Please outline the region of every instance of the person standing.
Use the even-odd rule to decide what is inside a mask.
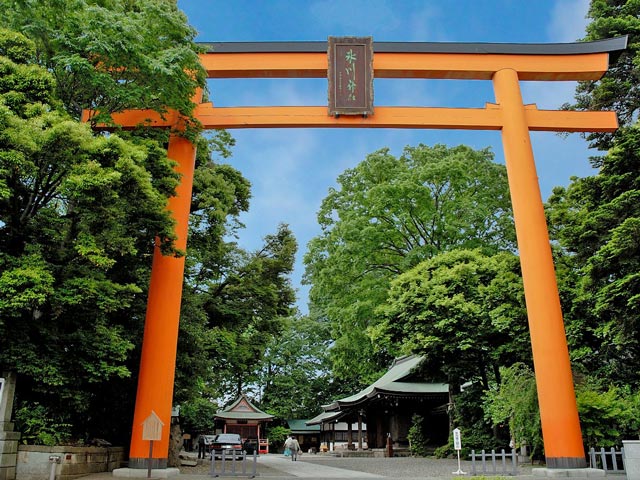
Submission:
[[[284,443],[284,452],[283,452],[285,457],[289,457],[291,454],[291,448],[290,450],[292,439],[291,435],[288,435],[287,438]]]
[[[199,435],[198,444],[198,459],[202,458],[203,460],[206,456],[205,449],[205,438],[203,434]]]
[[[297,461],[297,457],[300,452],[301,452],[301,448],[298,441],[297,440],[293,435],[290,439],[290,444],[289,449],[290,447],[292,461]]]

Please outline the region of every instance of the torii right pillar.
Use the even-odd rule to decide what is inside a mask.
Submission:
[[[517,72],[511,69],[496,71],[493,77],[495,96],[503,115],[502,138],[516,230],[529,324],[547,468],[586,468],[586,463],[576,402],[568,349],[543,204],[539,186],[524,105],[521,94]]]

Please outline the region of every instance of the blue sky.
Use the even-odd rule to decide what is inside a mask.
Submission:
[[[548,43],[572,42],[584,36],[589,0],[214,0],[178,0],[178,4],[199,33],[197,40],[216,42],[251,41],[326,41],[328,36],[372,36],[374,41]],[[298,291],[300,312],[306,313],[308,288],[299,284],[304,270],[302,260],[308,241],[319,233],[316,215],[322,200],[344,170],[355,166],[371,152],[387,147],[398,156],[406,145],[465,144],[477,149],[490,147],[499,163],[504,163],[500,133],[441,130],[363,129],[244,129],[231,131],[237,143],[229,162],[252,182],[251,210],[241,218],[246,226],[238,243],[251,251],[260,247],[263,237],[275,231],[279,222],[288,224],[298,240],[299,250],[292,282]],[[233,79],[209,81],[210,97],[215,106],[306,105],[327,105],[327,79]],[[495,101],[491,83],[483,81],[405,80],[385,79],[374,82],[374,105],[476,107]],[[563,136],[547,132],[532,132],[532,141],[542,195],[546,200],[554,186],[567,185],[571,176],[586,176],[594,173],[587,158],[595,153],[578,134]],[[555,109],[574,98],[575,82],[522,82],[524,103],[536,103],[539,108]]]

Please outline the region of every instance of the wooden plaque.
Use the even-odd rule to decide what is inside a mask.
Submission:
[[[164,424],[155,412],[152,409],[151,413],[142,423],[143,427],[142,440],[157,441],[162,440],[162,431]]]
[[[373,115],[373,44],[372,37],[328,37],[328,80],[329,90],[328,95],[329,105],[328,110],[330,115]]]

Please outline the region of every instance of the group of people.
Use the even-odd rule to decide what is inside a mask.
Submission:
[[[284,456],[291,456],[292,461],[297,461],[297,457],[300,452],[301,454],[301,448],[299,443],[294,436],[289,435],[286,440],[284,444]]]

